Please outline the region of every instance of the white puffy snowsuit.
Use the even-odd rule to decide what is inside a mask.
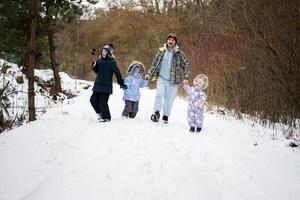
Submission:
[[[199,74],[194,80],[194,85],[195,86],[191,87],[187,84],[183,86],[186,92],[188,93],[189,97],[189,102],[187,116],[188,123],[190,127],[195,127],[202,128],[203,122],[204,105],[207,97],[205,92],[204,91],[208,84],[208,80],[206,76],[202,74]],[[199,81],[203,83],[199,85],[199,82],[196,82]]]

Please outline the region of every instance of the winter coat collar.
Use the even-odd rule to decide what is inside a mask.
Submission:
[[[163,46],[164,47],[162,47],[158,49],[162,52],[164,52],[168,50],[166,42]],[[172,51],[177,52],[180,50],[178,45],[176,44],[173,49]]]

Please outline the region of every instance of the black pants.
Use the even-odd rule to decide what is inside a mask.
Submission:
[[[103,93],[93,92],[92,96],[90,98],[90,102],[92,106],[97,114],[101,114],[101,117],[104,119],[111,119],[110,111],[108,106],[108,102],[110,94],[106,93]]]
[[[136,102],[125,100],[125,107],[122,113],[122,116],[131,117],[129,118],[134,118],[136,115],[138,110],[139,102]]]

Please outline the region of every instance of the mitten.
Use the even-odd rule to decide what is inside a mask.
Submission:
[[[125,84],[123,85],[121,85],[120,88],[124,90],[127,90],[128,88],[129,87]]]

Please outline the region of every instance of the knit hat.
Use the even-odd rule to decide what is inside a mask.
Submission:
[[[209,83],[208,78],[207,76],[203,74],[200,74],[196,76],[193,82],[194,86],[199,88],[203,90],[205,90],[207,88],[208,84]]]
[[[177,36],[173,33],[171,33],[167,35],[166,42],[169,38],[173,38],[175,41],[176,44],[177,42]]]
[[[111,57],[112,54],[113,56],[113,44],[110,44],[103,46],[103,49],[105,49]]]

